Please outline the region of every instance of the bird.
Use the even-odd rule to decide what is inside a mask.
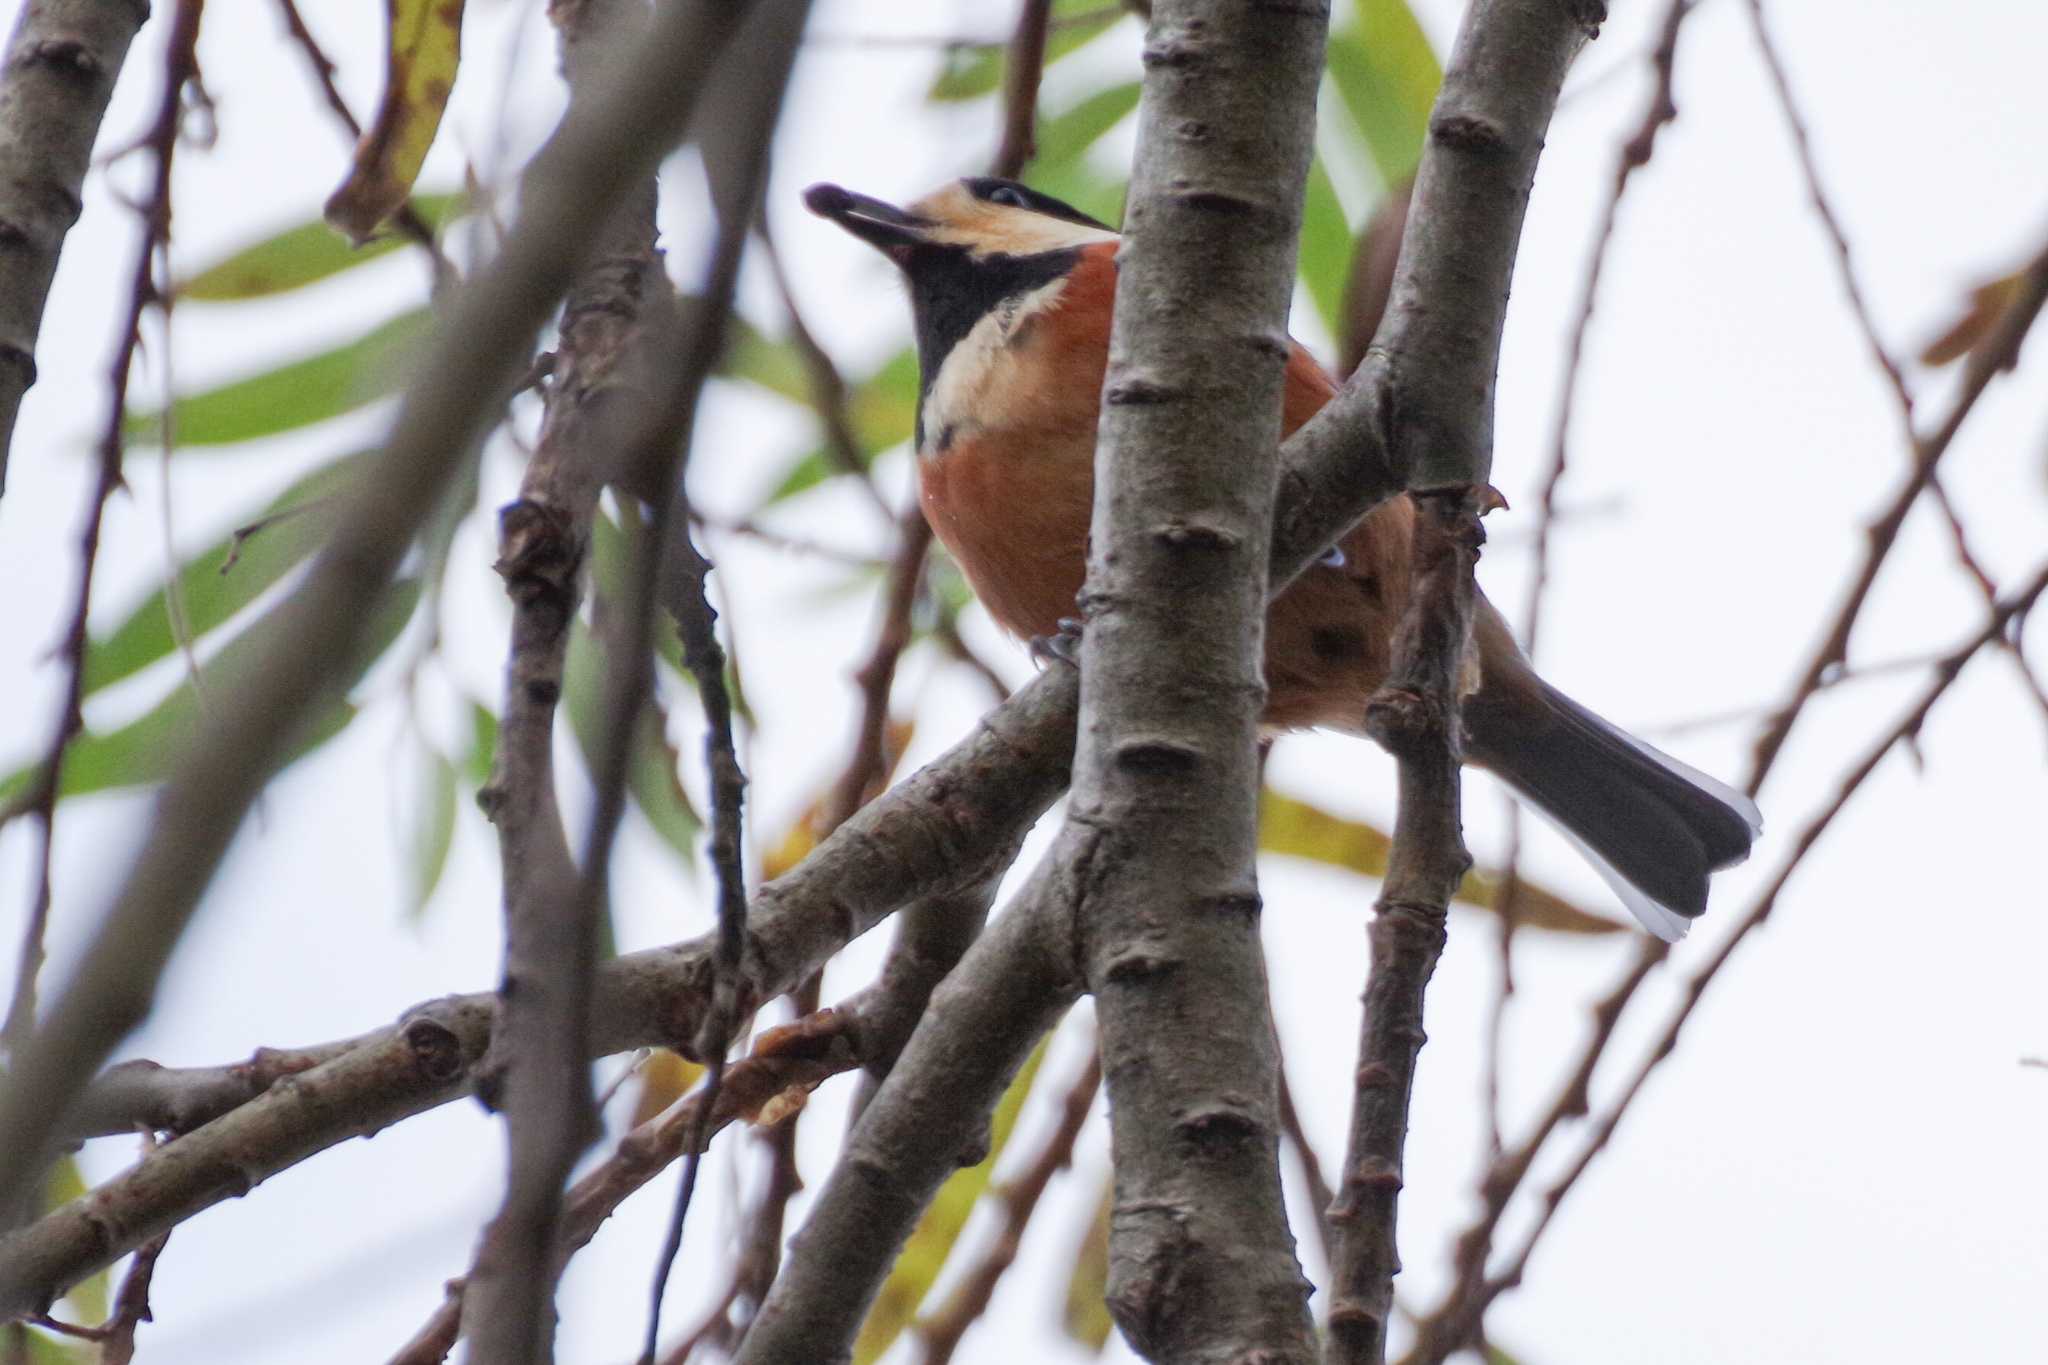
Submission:
[[[902,207],[825,182],[804,191],[805,207],[888,257],[906,282],[920,368],[915,451],[921,509],[996,625],[1022,640],[1043,642],[1070,635],[1085,574],[1099,403],[1108,357],[1120,235],[1106,223],[1013,179],[977,176],[955,180]],[[1491,772],[1565,833],[1649,933],[1675,942],[1706,909],[1710,874],[1745,859],[1762,827],[1761,813],[1750,797],[1629,735],[1538,677],[1499,611],[1476,592],[1461,703],[1467,761]],[[1393,633],[1406,604],[1414,506],[1404,494],[1379,505],[1272,601],[1265,630],[1266,728],[1275,732],[1317,727],[1363,735],[1365,704],[1387,676]],[[1283,437],[1292,433],[1334,396],[1336,384],[1306,348],[1292,341],[1282,397]]]

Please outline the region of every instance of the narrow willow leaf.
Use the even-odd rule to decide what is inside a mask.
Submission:
[[[201,551],[178,570],[178,583],[187,626],[195,641],[223,624],[305,560],[328,536],[340,506],[338,496],[361,471],[369,452],[356,452],[335,461],[300,479],[236,532]],[[129,611],[115,627],[91,640],[82,681],[86,695],[126,678],[170,655],[175,647],[166,594],[161,587]]]
[[[737,313],[728,321],[728,342],[719,372],[727,377],[744,380],[778,395],[798,402],[809,403],[812,395],[809,373],[802,356],[793,343],[768,337]]]
[[[386,77],[380,107],[357,147],[352,171],[325,206],[326,221],[355,240],[367,239],[407,198],[434,140],[457,75],[464,0],[387,0]]]
[[[996,91],[1001,84],[1008,45],[948,48],[945,65],[927,95],[931,100],[954,101],[976,98]],[[1044,60],[1048,67],[1110,30],[1125,16],[1121,11],[1098,0],[1056,0],[1052,10],[1053,28],[1048,32]]]
[[[423,913],[443,874],[452,844],[456,821],[457,775],[453,764],[437,751],[425,746],[421,758],[420,784],[410,842],[411,888],[409,916],[416,919]]]
[[[464,763],[464,772],[471,785],[481,789],[488,781],[494,764],[499,730],[496,715],[480,702],[470,701],[470,713],[472,732],[471,741]]]
[[[994,1167],[1009,1138],[1047,1051],[1050,1038],[1041,1040],[1003,1096],[992,1119],[989,1154],[976,1166],[957,1171],[945,1182],[906,1243],[866,1319],[854,1347],[854,1365],[872,1365],[913,1320],[917,1308],[936,1281],[977,1202],[989,1187]]]
[[[1356,0],[1354,21],[1333,30],[1328,43],[1327,68],[1343,104],[1363,136],[1384,183],[1393,185],[1411,175],[1419,162],[1431,110],[1442,78],[1441,64],[1405,0]]]
[[[58,794],[67,797],[158,782],[168,775],[187,743],[197,734],[206,708],[224,708],[230,715],[244,683],[250,677],[267,635],[268,619],[237,636],[200,667],[197,695],[189,678],[159,704],[139,718],[111,732],[81,734],[67,748]],[[345,681],[349,688],[386,651],[415,611],[420,597],[420,583],[410,580],[394,585],[366,635],[366,650]],[[317,716],[286,762],[296,761],[344,729],[357,712],[347,701],[337,701]],[[0,782],[0,801],[10,800],[25,789],[33,774],[33,766],[21,768]]]
[[[87,1341],[62,1338],[19,1324],[12,1324],[1,1330],[11,1334],[6,1344],[10,1352],[18,1342],[24,1349],[27,1365],[90,1365],[100,1359],[97,1348]],[[16,1360],[24,1357],[9,1357]]]
[[[1388,834],[1369,823],[1340,817],[1306,801],[1265,788],[1260,795],[1260,848],[1264,851],[1312,860],[1377,878],[1385,876],[1391,840]],[[1524,926],[1578,934],[1599,935],[1623,932],[1623,925],[1588,911],[1524,876],[1517,897],[1517,923]],[[1500,873],[1477,869],[1467,874],[1457,898],[1481,909],[1498,909]]]
[[[1031,179],[1079,161],[1094,145],[1135,111],[1140,97],[1139,82],[1122,82],[1094,93],[1060,113],[1039,119],[1035,134],[1037,149]]]
[[[1344,292],[1350,264],[1352,235],[1344,210],[1324,165],[1319,158],[1313,162],[1309,174],[1299,252],[1299,272],[1319,317],[1333,336],[1339,334]]]
[[[680,757],[667,738],[667,716],[658,699],[651,699],[636,726],[627,772],[628,796],[657,832],[687,864],[694,861],[702,822],[683,789],[678,776]],[[586,765],[595,773],[604,724],[605,666],[602,650],[580,621],[573,628],[565,664],[563,702]]]
[[[173,437],[180,447],[230,444],[301,428],[349,412],[395,390],[404,378],[403,362],[432,325],[431,310],[421,306],[332,349],[241,380],[175,400],[171,409]],[[131,442],[157,442],[162,436],[162,415],[158,412],[131,413],[124,422],[124,433]]]
[[[320,219],[299,225],[242,248],[205,267],[173,288],[179,301],[226,302],[265,297],[304,287],[406,246],[406,238],[386,233],[358,247]],[[467,196],[457,192],[414,195],[409,206],[436,231],[463,212]]]
[[[1086,1227],[1072,1257],[1073,1270],[1067,1285],[1062,1315],[1062,1327],[1068,1338],[1098,1353],[1105,1347],[1114,1324],[1106,1303],[1109,1254],[1108,1242],[1114,1190],[1112,1178],[1105,1174],[1095,1213]]]

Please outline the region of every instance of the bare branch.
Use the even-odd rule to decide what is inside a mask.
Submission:
[[[851,1012],[828,1009],[761,1035],[751,1055],[730,1067],[715,1096],[706,1085],[668,1111],[644,1122],[620,1139],[612,1155],[578,1180],[566,1195],[561,1242],[557,1250],[557,1267],[586,1245],[617,1208],[680,1157],[701,1152],[710,1139],[734,1121],[773,1125],[787,1123],[801,1106],[803,1097],[825,1080],[856,1065]],[[466,1285],[460,1279],[449,1284],[447,1298],[416,1336],[391,1358],[389,1365],[438,1365],[454,1347]]]
[[[2025,267],[2010,303],[1989,335],[1969,355],[1962,384],[1941,424],[1913,441],[1911,469],[1890,503],[1867,527],[1867,548],[1837,612],[1788,699],[1756,742],[1747,788],[1752,795],[1760,788],[1807,703],[1831,672],[1846,659],[1849,639],[1869,594],[1909,512],[1993,376],[2009,365],[2048,298],[2048,247]]]
[[[1044,66],[1052,0],[1021,0],[1018,22],[1008,48],[1005,71],[1003,133],[989,172],[996,177],[1012,178],[1018,175],[1036,155],[1035,132],[1038,94]]]
[[[458,295],[402,404],[387,445],[328,546],[288,600],[261,627],[248,681],[238,684],[235,706],[205,720],[159,796],[148,840],[43,1028],[17,1061],[0,1102],[0,1207],[14,1207],[38,1173],[50,1136],[74,1096],[151,1005],[156,982],[242,818],[317,706],[328,700],[359,647],[403,553],[496,416],[543,318],[593,246],[593,237],[627,187],[642,180],[686,126],[702,81],[735,17],[726,6],[663,8],[628,70],[572,110],[527,174],[522,217],[496,261]]]
[[[129,383],[146,310],[160,298],[154,274],[159,251],[170,234],[172,172],[188,87],[199,80],[196,50],[203,0],[179,0],[167,39],[163,86],[152,123],[135,149],[148,151],[153,162],[150,186],[139,208],[144,230],[130,271],[126,310],[110,372],[106,414],[96,449],[97,467],[79,538],[79,576],[66,628],[56,653],[65,676],[57,718],[32,784],[12,813],[32,815],[38,824],[37,885],[24,928],[14,991],[0,1035],[15,1056],[27,1045],[36,1022],[38,981],[44,958],[44,939],[52,902],[51,859],[64,760],[72,740],[81,732],[89,613],[107,503],[123,485],[124,428]],[[0,98],[29,96],[37,73],[76,65],[75,78],[89,85],[98,58],[85,49],[82,37],[60,37],[52,30],[39,39],[42,55],[24,51],[20,76],[10,64]],[[107,6],[105,18],[65,13],[57,18],[60,26],[76,24],[108,43],[128,6]],[[5,483],[5,436],[12,431],[12,405],[0,419],[0,483]],[[34,300],[25,362],[41,312],[46,277]],[[25,9],[14,41],[19,44],[38,16],[36,5]],[[0,377],[11,371],[6,345],[0,342]],[[66,223],[57,230],[49,257],[52,270]],[[125,51],[129,36],[121,36],[114,57]],[[0,130],[11,122],[0,107]],[[5,174],[4,148],[0,148],[0,174]]]
[[[1460,499],[1437,494],[1418,496],[1409,606],[1394,640],[1391,672],[1366,709],[1366,729],[1399,760],[1398,814],[1388,868],[1370,932],[1371,966],[1365,994],[1351,1131],[1340,1198],[1329,1214],[1339,1233],[1325,1359],[1334,1365],[1379,1365],[1385,1358],[1395,1276],[1401,1268],[1396,1245],[1396,1210],[1405,1167],[1403,1155],[1417,1055],[1422,1045],[1424,991],[1444,945],[1449,904],[1471,863],[1461,836],[1459,687],[1471,622],[1472,572],[1480,544],[1477,485]]]
[[[1416,1365],[1437,1365],[1473,1339],[1487,1306],[1499,1295],[1519,1284],[1536,1246],[1576,1182],[1604,1148],[1651,1075],[1674,1050],[1683,1027],[1709,986],[1746,936],[1770,916],[1783,891],[1808,854],[1891,750],[1918,735],[1931,711],[1972,658],[2001,639],[2014,620],[2025,615],[2048,589],[2048,567],[2041,568],[2019,592],[2001,601],[1980,630],[1943,659],[1917,701],[1873,743],[1843,777],[1833,798],[1801,829],[1777,871],[1719,948],[1680,985],[1678,1001],[1612,1104],[1591,1124],[1575,1158],[1539,1195],[1536,1221],[1500,1270],[1475,1283],[1467,1277],[1472,1265],[1462,1263],[1460,1281],[1441,1306],[1418,1324],[1418,1340],[1406,1359]],[[1601,1021],[1604,1034],[1642,976],[1639,971],[1606,1000],[1611,1014]],[[1590,1074],[1590,1062],[1583,1065],[1567,1095],[1579,1114],[1586,1112],[1584,1083]],[[1483,1259],[1484,1245],[1461,1243],[1461,1262],[1474,1248]],[[1644,954],[1645,962],[1662,957],[1663,944]],[[1583,1055],[1595,1059],[1602,1048],[1593,1045]],[[1489,1175],[1489,1198],[1494,1197],[1494,1177]],[[1535,1142],[1523,1149],[1533,1154]]]
[[[845,1361],[865,1313],[904,1240],[943,1181],[974,1147],[989,1113],[1037,1041],[1079,994],[1068,914],[1076,890],[1052,858],[937,988],[906,1050],[855,1128],[736,1358],[740,1365]]]
[[[599,490],[621,447],[645,438],[656,398],[654,339],[670,340],[674,299],[656,246],[655,187],[650,175],[601,229],[598,250],[567,293],[539,439],[516,500],[501,511],[498,568],[514,610],[493,775],[477,797],[499,832],[506,940],[497,1024],[478,1088],[487,1102],[504,1107],[509,1163],[503,1205],[484,1233],[471,1271],[466,1324],[479,1359],[535,1363],[553,1359],[555,1249],[562,1187],[576,1159],[599,1131],[584,1042],[611,839],[623,806],[625,756],[645,705],[646,652],[623,640],[607,672],[607,707],[595,779],[599,795],[579,872],[556,802],[554,725]],[[626,3],[592,2],[551,6],[572,99],[585,99],[645,31],[645,12]],[[633,591],[648,599],[654,540],[643,530]],[[629,636],[639,618],[628,605]]]
[[[99,128],[130,44],[150,11],[144,0],[30,0],[21,9],[0,64],[0,248],[6,265],[0,272],[0,492],[4,492],[9,453],[21,401],[36,379],[34,352],[46,301],[66,236],[81,212],[83,184]]]

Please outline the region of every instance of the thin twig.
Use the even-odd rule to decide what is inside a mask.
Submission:
[[[156,796],[147,832],[108,909],[79,953],[77,968],[0,1092],[0,1207],[14,1207],[41,1169],[40,1156],[71,1103],[151,1005],[154,990],[231,840],[313,709],[333,698],[388,593],[394,572],[456,472],[469,462],[544,318],[591,251],[596,231],[617,207],[621,186],[639,182],[687,129],[717,49],[702,42],[697,21],[724,8],[662,7],[632,60],[586,104],[572,106],[523,179],[520,217],[501,250],[453,300],[396,412],[387,440],[325,549],[276,612],[252,630],[249,678],[230,715],[203,720]],[[54,1235],[8,1243],[19,1274],[34,1282],[99,1253]],[[442,1091],[447,1077],[401,1088],[414,1104]],[[116,1239],[132,1247],[161,1229],[129,1226]],[[13,1300],[31,1289],[0,1274],[0,1298]],[[42,1220],[71,1231],[77,1224],[60,1209]],[[202,1196],[184,1186],[163,1207]],[[329,1117],[338,1130],[358,1121],[350,1112]]]
[[[1015,178],[1036,154],[1035,134],[1038,94],[1044,67],[1052,0],[1021,0],[1018,22],[1006,53],[1002,135],[989,172],[996,177]]]
[[[79,578],[64,633],[55,654],[65,675],[56,722],[30,788],[7,815],[26,814],[38,824],[36,887],[22,934],[15,987],[0,1036],[17,1058],[36,1025],[38,979],[44,960],[44,940],[51,907],[54,825],[66,753],[73,739],[83,731],[84,675],[89,644],[88,617],[106,508],[116,491],[125,486],[122,471],[128,387],[146,310],[161,297],[153,269],[171,228],[171,181],[187,90],[201,79],[195,52],[204,0],[178,0],[166,44],[163,87],[151,125],[135,147],[153,156],[151,186],[137,208],[145,229],[130,271],[127,308],[110,370],[106,414],[97,448],[96,474],[79,537]],[[38,1155],[24,1152],[10,1154],[24,1163],[38,1163]]]
[[[1613,1103],[1592,1123],[1576,1157],[1562,1173],[1539,1193],[1537,1218],[1503,1268],[1466,1290],[1464,1277],[1443,1306],[1418,1323],[1417,1342],[1406,1359],[1419,1365],[1437,1365],[1471,1340],[1490,1302],[1520,1282],[1535,1248],[1571,1190],[1606,1145],[1653,1072],[1673,1052],[1685,1023],[1738,945],[1771,915],[1791,877],[1893,747],[1914,742],[1934,707],[1973,657],[2005,636],[2012,622],[2024,616],[2048,588],[2048,565],[2012,597],[2002,600],[1976,634],[1945,656],[1916,702],[1867,749],[1841,780],[1834,798],[1803,826],[1779,868],[1712,957],[1700,965],[1681,985],[1677,1003]],[[1583,1080],[1574,1090],[1580,1113],[1585,1111]],[[1625,992],[1609,999],[1625,1000]]]
[[[686,478],[699,393],[721,354],[749,228],[758,218],[767,178],[767,148],[780,114],[787,80],[809,5],[761,6],[735,44],[733,69],[748,72],[745,82],[735,82],[724,122],[706,145],[719,231],[700,294],[699,323],[683,361],[679,396],[668,427],[668,448],[685,447],[680,468],[663,482],[675,491],[670,503],[657,503],[654,532],[662,542],[661,598],[682,635],[686,665],[696,679],[707,722],[706,751],[713,791],[711,854],[718,894],[711,1005],[693,1042],[708,1070],[705,1101],[653,1279],[640,1365],[655,1365],[663,1300],[699,1174],[707,1129],[724,1077],[726,1054],[740,1015],[739,989],[748,909],[742,862],[741,811],[744,783],[733,738],[731,707],[725,684],[725,654],[717,639],[704,579],[711,567],[690,541]]]
[[[1854,321],[1894,400],[1904,441],[1908,448],[1915,446],[1915,401],[1903,371],[1882,340],[1856,274],[1847,237],[1825,191],[1813,153],[1810,135],[1763,13],[1762,0],[1746,0],[1753,34],[1794,148],[1811,205],[1829,241],[1832,257]],[[1959,564],[1990,610],[1997,608],[1999,588],[1973,552],[1963,523],[1940,477],[1931,471],[1926,478],[1927,491],[1948,532]],[[2048,715],[2048,692],[2016,644],[2007,638],[1997,642],[2012,661],[2023,685],[2044,715]]]
[[[716,1097],[703,1085],[676,1106],[644,1122],[620,1139],[612,1154],[579,1179],[565,1196],[562,1237],[557,1253],[558,1265],[589,1243],[606,1220],[631,1195],[734,1121],[770,1126],[786,1123],[800,1108],[803,1096],[827,1079],[857,1066],[852,1017],[845,1011],[825,1010],[763,1033],[749,1056],[732,1064]],[[449,1283],[445,1300],[416,1335],[392,1357],[388,1365],[439,1365],[455,1345],[466,1285],[460,1279]]]
[[[1808,701],[1820,689],[1828,675],[1846,660],[1848,641],[1869,594],[1907,516],[1993,377],[2009,365],[2048,298],[2048,248],[2044,248],[2022,272],[2010,304],[1984,341],[1970,352],[1961,386],[1941,424],[1912,441],[1912,461],[1908,474],[1889,504],[1867,527],[1867,547],[1842,603],[1784,705],[1756,741],[1747,789],[1753,796],[1770,771]]]

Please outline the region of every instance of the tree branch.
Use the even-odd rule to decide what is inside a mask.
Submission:
[[[1474,565],[1481,537],[1476,486],[1459,499],[1440,494],[1419,496],[1411,563],[1411,602],[1395,637],[1390,675],[1366,708],[1367,731],[1399,760],[1398,814],[1386,877],[1370,931],[1371,967],[1364,1000],[1352,1124],[1341,1193],[1329,1216],[1337,1231],[1326,1359],[1334,1365],[1377,1365],[1385,1359],[1387,1330],[1393,1307],[1393,1278],[1401,1268],[1394,1234],[1417,1053],[1424,1043],[1424,992],[1446,940],[1448,906],[1471,863],[1461,834],[1459,692],[1469,633]]]
[[[736,6],[664,6],[629,68],[571,111],[527,174],[522,216],[497,260],[457,296],[401,406],[384,451],[313,569],[259,631],[252,671],[235,685],[236,706],[206,720],[162,791],[145,845],[41,1032],[19,1058],[0,1102],[0,1208],[14,1208],[40,1172],[50,1136],[79,1089],[151,1007],[157,980],[247,810],[289,750],[307,716],[330,698],[383,598],[396,566],[457,468],[470,458],[495,416],[543,318],[594,247],[594,235],[628,187],[641,181],[685,129],[702,81],[736,19]]]
[[[625,753],[644,706],[645,652],[624,647],[605,674],[610,692],[596,780],[599,796],[580,873],[572,856],[555,794],[554,725],[598,492],[618,448],[645,437],[659,370],[649,345],[668,334],[674,300],[656,249],[655,184],[650,174],[600,229],[598,248],[567,294],[539,440],[516,500],[501,511],[498,569],[514,608],[494,773],[477,798],[499,831],[506,934],[499,1014],[478,1089],[488,1103],[502,1104],[507,1122],[508,1168],[503,1206],[485,1231],[470,1273],[467,1324],[478,1359],[536,1363],[553,1358],[555,1250],[562,1186],[576,1158],[599,1131],[584,1042],[611,837],[623,804]],[[551,6],[572,101],[586,98],[646,30],[644,10],[613,0]],[[636,580],[641,598],[649,595],[645,571]]]
[[[64,681],[56,722],[29,790],[7,815],[30,814],[38,824],[37,887],[24,927],[14,990],[0,1034],[13,1054],[27,1045],[36,1023],[38,980],[44,960],[44,942],[52,899],[52,855],[65,756],[74,738],[83,730],[82,706],[89,639],[88,620],[107,505],[124,483],[124,431],[129,383],[146,311],[160,298],[154,272],[170,231],[172,170],[189,86],[199,79],[196,51],[202,8],[201,0],[179,0],[166,43],[162,89],[150,127],[135,149],[148,151],[153,160],[149,189],[138,207],[144,230],[130,270],[126,309],[109,375],[106,413],[96,449],[96,475],[79,536],[79,575],[65,632],[57,650]],[[0,482],[4,482],[5,448],[0,444]],[[0,343],[0,372],[5,372],[4,343]],[[34,7],[22,17],[26,27]],[[38,59],[23,57],[33,67]]]
[[[1083,591],[1082,708],[1065,852],[1080,894],[1080,953],[1097,1006],[1111,1117],[1115,1192],[1107,1302],[1126,1339],[1148,1359],[1310,1361],[1314,1354],[1308,1295],[1286,1220],[1278,1167],[1277,1056],[1266,989],[1255,872],[1261,663],[1286,329],[1328,13],[1319,5],[1267,9],[1188,0],[1154,5],[1100,426],[1089,576]]]
[[[29,0],[22,7],[0,63],[0,493],[4,491],[11,442],[21,402],[36,378],[34,352],[43,312],[65,238],[82,210],[82,190],[95,139],[132,40],[149,14],[145,0]]]
[[[738,1365],[781,1365],[794,1360],[825,1365],[849,1360],[851,1343],[896,1254],[939,1186],[975,1146],[991,1110],[1033,1047],[1079,994],[1069,913],[1075,889],[1050,856],[1032,881],[937,988],[904,1053],[853,1130],[736,1358]]]

